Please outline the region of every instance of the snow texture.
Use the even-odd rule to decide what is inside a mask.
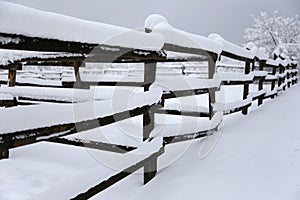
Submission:
[[[216,74],[215,75],[213,79],[204,79],[193,77],[180,76],[175,79],[172,77],[162,76],[157,78],[155,81],[159,86],[163,88],[164,91],[175,91],[182,90],[201,89],[219,87],[221,83],[220,77]]]
[[[42,11],[16,4],[7,2],[0,1],[1,12],[0,17],[1,21],[0,28],[0,32],[27,36],[62,40],[65,41],[70,41],[97,44],[102,44],[140,49],[153,49],[158,50],[164,45],[163,37],[157,34],[146,34],[142,32],[136,31],[126,28],[97,22],[93,22],[75,18],[59,14]]]
[[[15,107],[1,110],[0,123],[1,128],[0,133],[12,133],[17,131],[34,129],[35,128],[45,127],[62,124],[78,122],[112,115],[112,114],[125,111],[144,106],[154,104],[159,102],[161,98],[162,92],[160,88],[153,86],[148,92],[130,93],[126,95],[117,95],[111,100],[95,101],[72,104],[44,104],[21,107]],[[31,120],[23,123],[29,116]],[[9,123],[11,119],[14,119],[14,124]]]
[[[268,59],[266,63],[267,64],[275,66],[279,66],[280,62],[279,59],[273,60],[275,59]]]
[[[252,81],[254,77],[254,74],[252,73],[246,75],[241,73],[235,73],[223,72],[218,74],[220,75],[222,81]]]
[[[166,110],[173,110],[182,111],[197,112],[208,113],[209,111],[207,107],[201,106],[197,106],[193,105],[183,104],[172,102],[173,103],[168,103],[168,101],[167,101],[164,106],[163,109]]]
[[[4,94],[0,93],[0,101],[3,100],[13,100],[13,96],[9,94]],[[0,89],[1,89],[1,88],[0,87]]]
[[[264,77],[268,75],[268,72],[266,71],[253,71],[250,73],[254,75],[254,77]]]
[[[67,102],[83,102],[96,100],[100,100],[111,99],[114,95],[118,95],[122,96],[130,93],[130,91],[124,89],[109,87],[94,87],[89,90],[84,89],[62,88],[33,87],[26,86],[18,87],[20,86],[10,87],[2,86],[0,89],[0,94],[10,95],[14,97],[24,97],[39,100],[49,100]]]
[[[23,59],[30,58],[49,58],[68,57],[82,57],[82,55],[80,54],[64,53],[46,52],[25,51],[15,50],[10,50],[0,49],[0,65],[8,65],[10,62],[19,61]],[[1,0],[0,3],[1,5]],[[1,23],[0,25],[1,27]]]
[[[269,56],[266,48],[262,47],[258,47],[254,44],[256,43],[250,42],[249,43],[248,42],[246,46],[245,46],[247,50],[249,50],[255,53],[255,57],[256,57],[260,60],[268,60]]]
[[[267,75],[265,79],[266,80],[277,80],[278,78],[278,76],[274,75]]]
[[[85,170],[78,176],[71,178],[71,180],[67,180],[34,197],[33,199],[56,199],[68,199],[74,197],[80,193],[85,191],[94,186],[100,182],[106,180],[118,172],[113,169],[109,169],[109,167],[107,167],[108,163],[102,165],[98,164],[98,166],[90,170]],[[145,159],[151,155],[159,151],[163,143],[163,139],[160,137],[158,137],[149,142],[149,140],[145,141],[139,148],[123,155],[124,156],[120,156],[118,164],[118,169],[123,170]],[[69,187],[69,182],[77,183],[75,187]]]
[[[145,28],[149,29],[154,33],[158,33],[162,34],[165,38],[165,43],[174,44],[180,46],[192,48],[201,49],[219,54],[221,53],[222,49],[222,45],[207,38],[202,36],[186,32],[175,28],[170,25],[165,17],[157,14],[153,14],[149,16],[148,16],[146,20],[145,21]]]
[[[244,49],[244,48],[232,43],[225,40],[224,38],[219,35],[215,33],[208,35],[208,38],[214,41],[221,43],[223,46],[223,51],[225,51],[242,57],[252,59],[254,58],[255,54],[254,52]]]

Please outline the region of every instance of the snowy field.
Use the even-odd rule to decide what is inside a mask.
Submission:
[[[203,140],[175,144],[167,146],[166,151],[159,159],[159,174],[149,183],[143,186],[142,179],[142,174],[134,174],[92,198],[93,199],[116,199],[121,197],[125,199],[217,199],[271,199],[278,200],[285,199],[294,200],[299,199],[300,193],[300,175],[298,171],[300,167],[300,153],[299,116],[300,108],[299,104],[300,96],[299,92],[300,86],[296,85],[274,99],[268,100],[260,107],[253,106],[249,115],[244,116],[240,113],[233,114],[225,117],[224,126],[221,131],[222,135],[214,150],[204,159],[199,159],[199,153]],[[121,155],[76,147],[42,142],[18,148],[12,149],[10,159],[0,161],[1,172],[0,177],[0,199],[53,199],[53,197],[62,197],[64,193],[72,188],[78,188],[83,189],[96,183],[104,177],[116,173],[115,169],[119,169],[115,161],[121,159]],[[175,121],[164,119],[167,124]],[[120,127],[126,128],[126,120]],[[284,116],[287,120],[282,120]]]
[[[200,199],[215,200],[231,200],[235,199],[252,200],[298,200],[300,197],[300,129],[299,118],[300,108],[299,104],[300,98],[300,87],[298,84],[275,99],[266,101],[262,107],[253,107],[249,115],[244,116],[240,113],[226,116],[220,140],[209,156],[204,159],[199,159],[199,152],[201,145],[201,141],[196,141],[189,144],[177,144],[168,146],[165,154],[159,158],[159,163],[163,163],[167,156],[172,156],[172,152],[183,150],[188,146],[191,145],[178,160],[168,167],[160,171],[154,180],[142,187],[141,177],[137,175],[132,176],[100,194],[92,199],[117,199],[121,197],[125,199],[135,200],[144,199],[174,199],[179,200],[183,199],[196,200]],[[178,150],[180,145],[183,147]]]
[[[0,158],[7,158],[9,148],[9,159],[0,159],[0,200],[54,200],[61,200],[73,198],[80,194],[93,196],[94,200],[113,199],[158,199],[253,200],[300,200],[300,126],[299,122],[300,104],[300,86],[295,84],[299,78],[296,59],[287,57],[287,53],[268,49],[251,42],[242,47],[226,40],[215,32],[206,37],[180,30],[161,15],[153,14],[146,18],[142,31],[97,22],[93,22],[59,14],[46,12],[0,0],[1,14],[0,33],[0,92]],[[158,173],[148,184],[143,185],[155,175],[157,156],[158,160]],[[115,180],[126,178],[111,187]],[[48,64],[56,66],[43,66],[42,59]],[[117,56],[111,65],[108,60]],[[151,173],[144,174],[140,167]],[[82,89],[91,84],[91,89]],[[117,154],[120,145],[123,151]],[[53,48],[54,43],[60,49]],[[93,47],[96,52],[90,52]]]

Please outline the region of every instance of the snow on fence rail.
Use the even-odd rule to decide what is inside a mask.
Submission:
[[[28,144],[44,141],[111,152],[123,153],[142,150],[144,145],[153,147],[156,151],[150,151],[146,156],[126,167],[119,174],[110,174],[109,181],[102,181],[94,187],[80,194],[76,198],[89,198],[144,166],[144,183],[148,182],[155,176],[157,169],[157,157],[163,153],[163,146],[173,143],[204,137],[216,133],[221,123],[223,114],[229,114],[240,111],[246,115],[253,102],[257,100],[260,106],[265,98],[274,98],[279,91],[283,91],[298,82],[297,63],[286,60],[267,58],[263,49],[258,49],[251,45],[243,48],[227,41],[217,34],[204,37],[182,31],[169,25],[167,19],[159,15],[150,15],[145,22],[146,34],[119,27],[79,20],[54,14],[45,13],[10,3],[0,2],[0,5],[6,7],[5,12],[14,22],[0,24],[0,55],[4,58],[0,64],[0,69],[9,71],[1,72],[0,77],[7,76],[9,87],[0,88],[0,103],[11,106],[6,101],[12,101],[14,106],[22,102],[21,98],[26,98],[36,103],[33,105],[1,109],[2,114],[0,138],[0,158],[9,158],[9,149]],[[143,115],[142,133],[141,140],[134,142],[113,127],[117,122],[139,115]],[[180,129],[174,125],[166,125],[162,130],[159,124],[154,124],[156,115],[176,115],[194,118],[185,124],[176,124],[186,128]],[[242,98],[229,102],[219,102],[218,93],[224,88],[239,85],[243,87]],[[51,88],[46,84],[40,84],[40,79],[56,79],[63,82],[64,73],[70,66],[74,69],[67,76],[74,78],[72,85],[76,88],[65,89],[63,83],[61,88]],[[117,96],[107,94],[107,90],[99,89],[98,85],[105,86],[142,88],[144,92],[122,92]],[[92,101],[99,110],[96,116],[86,116],[75,120],[72,114],[74,106],[82,110],[87,110]],[[204,95],[206,104],[185,105],[175,101],[183,97],[195,97]],[[45,24],[50,23],[53,17],[63,19],[58,21],[64,32],[64,36],[55,32],[55,28],[43,32]],[[31,26],[20,29],[14,16],[16,8]],[[134,102],[116,110],[109,105],[116,99],[120,101],[128,100],[130,95]],[[94,141],[87,137],[77,137],[86,135],[90,136],[102,132],[107,140]],[[29,83],[36,86],[48,86],[43,88],[30,87],[20,80],[20,76],[26,79],[32,78]],[[84,38],[79,34],[77,25],[85,26],[87,34]],[[234,65],[226,63],[226,57],[239,63],[237,73]],[[90,96],[90,85],[96,86],[99,95]],[[35,19],[37,23],[32,23],[29,11],[37,14],[40,18]],[[30,114],[35,119],[26,124],[21,122]],[[71,189],[72,197],[81,191]],[[109,37],[117,35],[112,41],[103,42]],[[46,66],[52,71],[37,71]],[[55,102],[55,104],[41,103],[36,100]],[[80,94],[77,99],[72,93]],[[71,104],[57,104],[64,101]],[[140,42],[134,42],[137,36]],[[11,118],[14,123],[7,123]],[[94,35],[104,37],[99,39]]]

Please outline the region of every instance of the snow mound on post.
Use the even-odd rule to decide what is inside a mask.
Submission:
[[[272,60],[274,59],[268,59],[266,63],[266,64],[275,66],[279,66],[280,62],[280,59]]]
[[[267,51],[268,50],[264,47],[257,47],[253,42],[249,42],[249,44],[248,42],[246,46],[245,46],[247,50],[249,50],[255,53],[255,57],[256,57],[261,60],[267,60],[269,57]]]
[[[280,64],[285,67],[287,67],[290,63],[291,62],[287,59],[283,59],[283,60],[279,58],[276,59],[279,60]]]
[[[149,30],[153,33],[158,33],[162,34],[165,38],[165,42],[170,44],[174,44],[179,46],[191,48],[201,49],[219,54],[221,53],[222,49],[222,45],[219,43],[202,36],[186,32],[175,28],[170,25],[165,17],[157,14],[151,14],[145,21],[145,28]]]
[[[291,64],[297,65],[299,63],[295,60],[292,60]]]
[[[104,44],[113,46],[117,46],[141,49],[160,49],[162,46],[164,41],[162,36],[155,34],[145,34],[145,33],[117,26],[101,23],[88,21],[72,17],[54,13],[42,11],[16,4],[7,2],[0,1],[0,6],[1,10],[0,17],[1,22],[0,25],[0,32],[2,33],[22,35],[32,37],[36,37],[66,41],[99,44]],[[7,41],[2,41],[0,42],[4,43]]]
[[[214,41],[219,42],[223,45],[223,51],[225,51],[245,58],[253,59],[255,55],[255,53],[247,50],[239,46],[227,41],[222,37],[219,35],[215,33],[208,35],[208,38]]]

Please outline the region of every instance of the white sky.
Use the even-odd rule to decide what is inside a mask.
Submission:
[[[260,10],[271,13],[277,9],[281,15],[290,16],[300,15],[300,0],[105,0],[51,0],[47,1],[43,0],[6,0],[6,1],[18,3],[42,10],[54,12],[68,15],[89,20],[112,24],[130,28],[141,28],[146,17],[151,14],[156,13],[164,15],[173,26],[184,30],[205,36],[211,33],[218,33],[228,40],[237,43],[244,43],[243,37],[245,28],[251,26],[252,20],[250,16],[252,14],[257,15]]]

